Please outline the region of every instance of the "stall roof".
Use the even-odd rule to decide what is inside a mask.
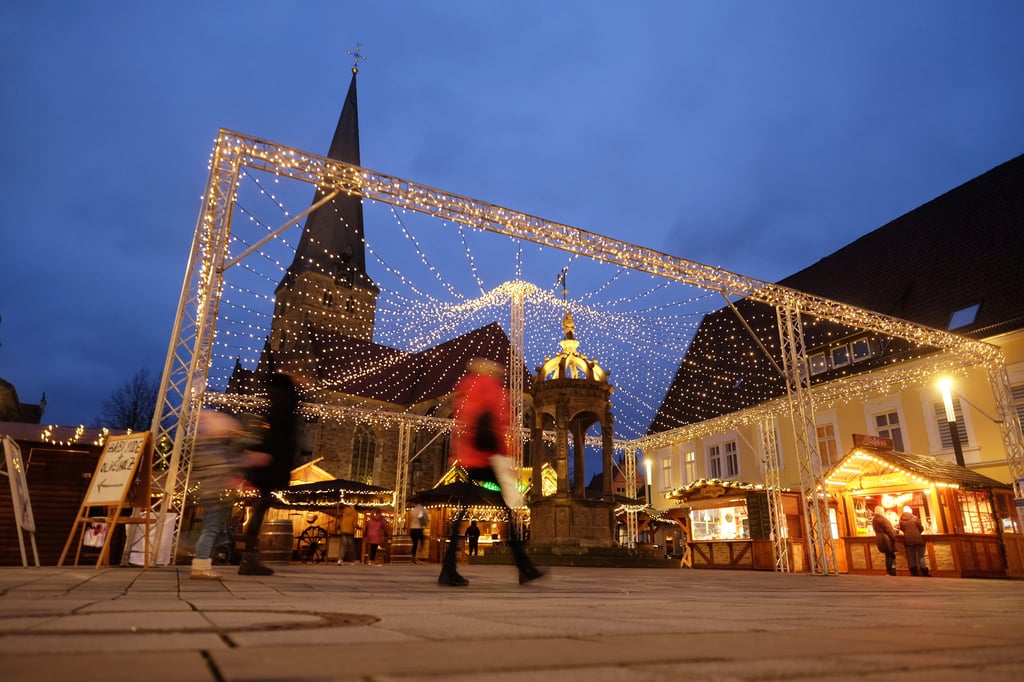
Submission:
[[[341,479],[336,479],[291,486],[275,493],[276,506],[308,508],[312,507],[331,508],[341,504],[350,504],[357,507],[374,507],[391,506],[394,502],[394,492],[384,488],[359,482]]]
[[[688,502],[696,500],[705,500],[728,496],[743,495],[752,491],[766,491],[765,484],[736,481],[725,481],[718,479],[698,479],[684,486],[677,488],[666,495],[666,499]],[[789,492],[789,488],[781,488],[785,492]]]
[[[970,469],[931,455],[915,454],[886,449],[879,449],[857,446],[825,474],[826,488],[830,490],[882,487],[910,483],[925,485],[933,484],[970,489],[1010,488],[1010,486],[976,472]]]

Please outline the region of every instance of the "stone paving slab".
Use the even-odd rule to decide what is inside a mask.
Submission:
[[[519,587],[509,566],[471,565],[461,570],[472,582],[468,588],[437,587],[435,566],[392,565],[379,568],[288,565],[269,577],[226,575],[223,581],[190,581],[187,567],[129,568],[0,568],[0,679],[10,682],[25,680],[227,682],[343,680],[378,681],[559,680],[597,682],[704,680],[750,682],[768,680],[995,681],[1023,679],[1020,651],[1024,640],[1024,582],[855,576],[813,576],[742,571],[558,568],[539,582]]]

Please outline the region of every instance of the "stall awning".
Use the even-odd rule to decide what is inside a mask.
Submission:
[[[763,484],[748,483],[734,480],[726,481],[715,479],[699,479],[666,494],[666,499],[675,500],[682,502],[713,500],[720,497],[733,497],[740,496],[744,497],[750,492],[768,490]],[[780,490],[788,493],[789,489],[780,489]]]
[[[967,489],[1009,488],[1010,486],[956,464],[931,455],[914,454],[887,449],[860,446],[855,448],[826,473],[824,477],[826,488],[830,491],[885,488],[889,486],[904,487],[908,485],[957,487]]]
[[[342,504],[348,504],[358,507],[388,507],[394,504],[394,492],[384,488],[354,481],[337,479],[290,486],[291,487],[274,493],[275,505],[293,508],[332,508]]]

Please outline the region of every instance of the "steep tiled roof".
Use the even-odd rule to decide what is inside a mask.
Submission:
[[[1021,293],[1024,256],[1024,154],[956,188],[864,236],[814,264],[780,281],[781,285],[946,330],[954,312],[978,304],[974,323],[951,331],[979,338],[1024,327],[1024,297]],[[654,433],[701,421],[741,409],[783,393],[784,383],[732,310],[726,307],[705,316],[648,431]],[[831,380],[850,373],[865,371],[927,349],[913,349],[904,341],[869,335],[877,351],[872,359],[815,376],[816,381]],[[779,362],[777,325],[773,308],[744,299],[735,306],[775,359]],[[810,350],[859,334],[859,330],[817,320],[804,319],[805,343]]]
[[[335,336],[319,350],[320,367],[332,368],[330,375],[321,376],[322,387],[348,394],[399,405],[411,405],[450,394],[465,373],[467,362],[474,357],[484,357],[509,366],[510,341],[499,324],[493,323],[417,353],[409,353],[371,342],[345,336]],[[524,365],[524,385],[529,385],[529,374]]]

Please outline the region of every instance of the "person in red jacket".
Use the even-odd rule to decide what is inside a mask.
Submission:
[[[455,421],[451,441],[451,459],[466,469],[471,481],[502,484],[494,466],[507,466],[505,462],[491,458],[507,456],[508,421],[510,408],[509,399],[503,385],[504,367],[500,364],[484,358],[475,358],[468,363],[468,372],[457,386],[453,413]],[[469,581],[457,572],[457,550],[461,525],[468,508],[464,503],[452,523],[450,536],[438,581],[440,585],[467,586]],[[519,573],[520,584],[537,579],[543,575],[528,556],[523,542],[516,534],[515,523],[509,522],[510,547]],[[519,491],[503,491],[503,499],[507,500]],[[511,522],[511,510],[506,503],[505,508]]]

